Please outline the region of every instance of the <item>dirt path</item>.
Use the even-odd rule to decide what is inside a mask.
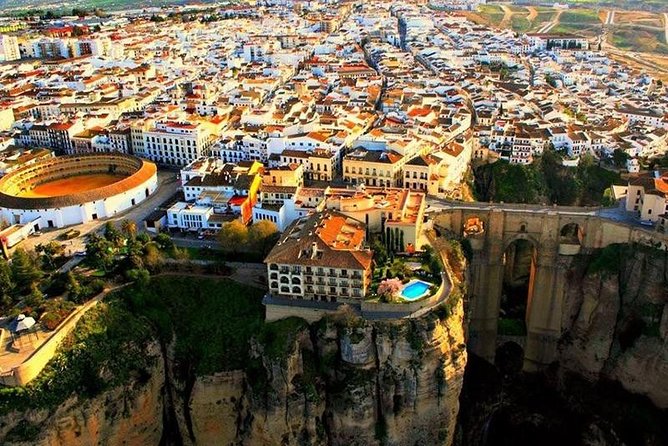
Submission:
[[[560,17],[564,10],[560,9],[556,12],[556,14],[555,15],[550,22],[537,31],[539,33],[546,33],[550,31],[552,29],[559,24]]]
[[[663,16],[664,25],[665,29],[664,28],[666,43],[668,43],[668,13],[664,13]]]
[[[499,25],[500,28],[509,28],[511,23],[512,15],[514,14],[512,10],[506,5],[505,4],[501,4],[499,5],[504,12],[504,16],[502,20]]]
[[[535,7],[529,6],[526,7],[526,8],[529,12],[527,19],[529,22],[533,22],[536,18],[538,15],[538,13]]]

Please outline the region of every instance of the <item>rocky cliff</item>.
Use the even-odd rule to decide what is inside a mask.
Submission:
[[[162,361],[157,360],[159,353],[158,342],[153,342],[147,347],[146,354],[156,359],[146,375],[135,379],[93,398],[85,398],[76,394],[71,396],[54,410],[40,409],[33,409],[22,411],[13,411],[0,418],[0,444],[59,446],[60,445],[101,445],[127,444],[131,445],[158,444],[162,435],[164,369]],[[114,370],[105,370],[106,374],[113,374]]]
[[[197,377],[185,361],[175,359],[173,342],[167,345],[151,342],[148,353],[156,358],[142,378],[89,398],[73,396],[56,409],[11,411],[0,418],[0,440],[1,444],[74,445],[115,444],[138,445],[164,444],[209,445],[245,444],[250,445],[379,445],[450,445],[453,440],[467,355],[464,343],[462,302],[458,302],[452,309],[442,309],[419,319],[390,322],[366,322],[345,312],[312,325],[292,319],[280,322],[274,336],[269,335],[251,342],[250,361],[244,369]]]
[[[546,446],[572,444],[607,446],[637,445],[650,446],[668,444],[668,387],[668,257],[666,252],[637,245],[614,245],[604,249],[573,257],[560,258],[561,271],[568,278],[562,310],[562,332],[556,361],[544,371],[530,374],[521,372],[523,353],[519,344],[508,342],[497,349],[494,365],[472,355],[468,358],[465,382],[462,393],[458,442],[459,446],[490,446],[511,444],[519,446],[540,444]]]
[[[589,379],[608,378],[619,382],[630,392],[647,396],[659,407],[668,408],[668,300],[668,256],[666,252],[640,246],[614,245],[598,253],[577,260],[568,273],[571,277],[566,293],[562,324],[564,328],[559,355],[562,366]]]

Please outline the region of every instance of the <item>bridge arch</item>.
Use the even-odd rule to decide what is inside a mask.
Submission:
[[[525,345],[525,340],[529,323],[531,302],[533,297],[537,267],[537,259],[540,248],[539,240],[527,233],[517,233],[505,239],[501,259],[502,271],[498,307],[497,338],[497,345],[510,341]]]
[[[535,237],[528,233],[524,232],[518,232],[520,233],[511,234],[504,238],[504,253],[506,249],[507,250],[510,245],[519,240],[523,240],[531,243],[537,251],[539,251],[540,243]]]

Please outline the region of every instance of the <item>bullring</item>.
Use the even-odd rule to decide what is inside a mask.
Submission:
[[[155,164],[132,156],[113,153],[97,153],[93,154],[63,156],[46,159],[13,172],[0,179],[0,217],[10,224],[24,224],[37,221],[35,230],[45,227],[61,227],[111,217],[141,202],[157,189],[157,169]]]

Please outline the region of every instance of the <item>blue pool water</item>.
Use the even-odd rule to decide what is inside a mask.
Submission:
[[[401,296],[406,300],[414,300],[423,296],[430,286],[428,283],[420,281],[416,281],[406,285],[401,292]]]

